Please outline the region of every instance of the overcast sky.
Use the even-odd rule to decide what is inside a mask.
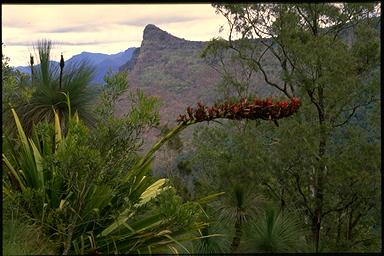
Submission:
[[[220,25],[226,25],[225,18],[215,13],[215,9],[209,4],[149,4],[135,5],[129,4],[119,5],[19,5],[2,4],[2,41],[5,45],[3,49],[3,54],[11,59],[10,66],[23,66],[28,65],[29,55],[33,50],[33,43],[42,38],[50,39],[56,43],[52,53],[52,59],[59,59],[60,53],[63,52],[65,59],[85,51],[111,54],[123,51],[130,47],[140,47],[143,31],[147,24],[153,24],[175,36],[194,41],[207,41],[217,36],[224,36],[225,31],[219,34]]]

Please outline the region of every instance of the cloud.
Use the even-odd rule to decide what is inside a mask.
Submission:
[[[180,23],[193,21],[201,19],[201,17],[187,16],[154,16],[150,17],[146,16],[147,17],[143,17],[126,20],[117,23],[120,25],[133,26],[144,26],[148,24],[154,24],[159,25],[163,24],[176,23]]]
[[[68,46],[72,46],[91,45],[99,45],[113,43],[119,43],[122,41],[118,40],[110,40],[108,41],[78,41],[74,42],[66,41],[54,41],[53,43],[57,45]],[[13,40],[9,40],[5,42],[6,45],[19,46],[32,46],[36,43],[35,42],[31,43],[32,42],[20,41]]]
[[[25,20],[17,19],[4,19],[3,17],[2,21],[2,25],[3,27],[16,28],[24,28],[29,27],[33,24],[32,23]]]
[[[190,16],[149,16],[151,17],[145,16],[147,17],[141,17],[135,18],[125,19],[125,17],[120,20],[106,24],[96,21],[87,24],[77,25],[72,25],[59,27],[35,29],[35,32],[44,33],[69,33],[92,32],[99,32],[106,31],[110,28],[118,26],[122,26],[143,27],[149,24],[161,25],[168,24],[172,24],[188,22],[196,21],[202,19],[202,17]],[[20,27],[22,27],[22,23],[20,23]]]
[[[94,32],[103,30],[103,28],[97,26],[81,25],[77,25],[75,26],[69,26],[57,28],[39,29],[38,32],[45,33],[68,33],[87,32]]]

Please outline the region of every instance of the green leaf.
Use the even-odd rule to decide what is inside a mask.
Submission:
[[[163,191],[170,188],[169,186],[167,187],[161,188],[167,181],[168,180],[163,178],[158,180],[147,188],[141,195],[140,197],[140,201],[139,203],[134,205],[135,207],[139,207],[145,204],[155,197]]]
[[[128,216],[122,217],[121,216],[114,222],[101,232],[100,236],[103,237],[104,237],[110,234],[117,229],[122,225],[130,218],[134,215],[135,212],[131,212]],[[130,229],[134,231],[131,227]]]
[[[205,204],[211,201],[215,200],[220,196],[226,193],[224,192],[218,192],[220,193],[215,193],[198,199],[197,198],[196,202],[201,204]]]
[[[17,114],[15,110],[12,108],[11,110],[13,114],[14,118],[17,128],[18,133],[21,141],[25,149],[29,149],[29,144],[23,128],[21,124]]]
[[[8,168],[9,172],[10,170],[10,175],[15,178],[18,183],[18,185],[21,190],[21,191],[25,191],[25,186],[20,176],[16,171],[12,165],[4,154],[2,154],[3,158],[3,162],[5,163]],[[4,186],[3,187],[4,189]]]
[[[186,251],[186,253],[190,254],[189,250],[179,242],[173,238],[169,235],[165,235],[165,237],[166,237],[178,245]]]
[[[60,124],[60,120],[58,114],[55,110],[53,110],[54,112],[55,128],[55,148],[57,149],[59,143],[61,142],[62,138],[61,128]]]
[[[33,151],[36,168],[37,176],[39,184],[39,188],[45,189],[44,188],[44,178],[42,161],[42,157],[40,153],[34,143],[30,138],[29,141],[31,145]]]

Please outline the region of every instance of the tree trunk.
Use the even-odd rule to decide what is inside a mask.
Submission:
[[[352,207],[351,209],[348,220],[347,238],[347,240],[351,241],[353,237],[353,230],[354,228],[357,224],[359,220],[362,215],[363,214],[358,214],[355,220],[353,220],[353,216],[354,210]]]
[[[69,251],[71,247],[72,239],[74,231],[75,226],[74,224],[70,224],[68,230],[68,234],[67,239],[64,243],[64,244],[63,254],[61,255],[68,255]],[[75,218],[76,220],[76,217]]]
[[[342,224],[341,220],[341,216],[342,212],[339,212],[338,215],[338,221],[337,232],[336,243],[336,247],[339,247],[340,238],[341,234],[341,224]]]
[[[241,218],[238,217],[236,220],[235,227],[235,236],[233,238],[231,246],[231,253],[235,253],[237,250],[240,244],[242,233],[242,223]]]
[[[281,210],[282,214],[283,214],[285,207],[286,204],[284,198],[284,192],[285,192],[284,188],[282,188],[280,200],[281,202],[280,201],[281,205]]]
[[[318,165],[315,171],[315,191],[314,195],[315,199],[315,207],[314,214],[312,222],[312,229],[314,237],[315,247],[315,251],[319,252],[320,235],[322,215],[323,209],[323,203],[324,175],[325,169],[326,167],[324,159],[326,149],[327,139],[326,128],[325,124],[324,101],[324,94],[323,89],[320,85],[318,88],[318,109],[319,123],[320,133],[319,137],[318,160]]]

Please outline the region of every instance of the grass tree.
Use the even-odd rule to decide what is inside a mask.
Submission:
[[[282,211],[282,209],[272,204],[267,204],[263,209],[262,213],[252,222],[249,235],[250,239],[248,239],[249,245],[249,250],[252,252],[266,252],[270,253],[283,252],[302,252],[301,249],[305,249],[304,229],[298,218],[292,212],[286,211]]]
[[[25,127],[27,134],[31,133],[33,124],[36,124],[43,120],[47,120],[52,123],[54,119],[53,108],[57,112],[63,125],[67,122],[68,116],[68,109],[66,103],[66,98],[65,94],[69,95],[71,99],[71,107],[73,111],[78,113],[79,117],[88,125],[92,125],[94,122],[92,111],[92,105],[95,98],[95,91],[91,84],[94,72],[94,68],[86,61],[64,65],[64,60],[62,55],[60,66],[51,61],[51,56],[52,42],[49,40],[39,40],[36,45],[37,56],[39,61],[39,65],[34,65],[33,56],[31,56],[31,80],[33,92],[28,102],[16,108],[21,118],[22,122]]]

